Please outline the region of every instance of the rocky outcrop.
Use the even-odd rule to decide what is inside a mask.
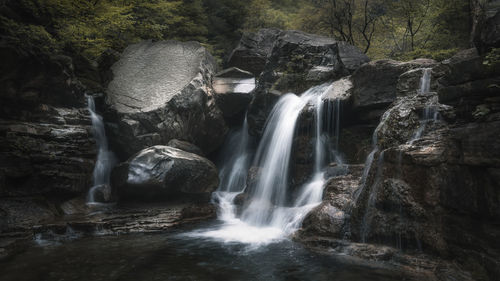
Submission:
[[[112,176],[112,186],[117,189],[121,199],[137,201],[171,201],[183,195],[198,195],[208,200],[210,194],[218,187],[219,181],[216,167],[212,162],[198,155],[167,146],[154,146],[143,150],[131,157],[128,161],[117,166],[114,170]]]
[[[420,59],[408,62],[401,62],[390,60],[382,60],[374,61],[364,65],[354,72],[351,78],[353,85],[353,109],[357,114],[357,118],[362,122],[370,122],[377,121],[388,106],[395,100],[398,95],[397,86],[400,75],[412,69],[431,67],[436,62],[432,60]],[[399,94],[406,94],[406,92],[399,92]]]
[[[355,47],[334,40],[330,38],[305,33],[297,31],[282,31],[276,38],[262,73],[259,78],[258,85],[248,111],[248,121],[251,135],[261,135],[267,117],[277,100],[282,94],[290,92],[299,94],[311,87],[349,74],[357,66],[370,60]]]
[[[91,131],[91,123],[85,102],[83,88],[74,75],[71,58],[59,55],[43,54],[34,55],[8,46],[0,48],[3,64],[1,69],[0,94],[0,171],[0,197],[51,196],[58,198],[65,198],[85,193],[91,183],[91,177],[96,154],[95,145]]]
[[[198,42],[162,41],[158,42],[144,41],[127,47],[121,58],[112,68],[114,76],[108,87],[106,101],[110,108],[111,113],[107,116],[115,125],[109,125],[111,142],[119,148],[122,156],[129,156],[149,146],[166,143],[172,139],[178,139],[190,142],[201,148],[205,153],[209,153],[216,149],[223,141],[227,130],[221,113],[216,105],[211,86],[212,76],[216,66],[213,58]]]
[[[227,123],[234,125],[240,125],[245,114],[249,104],[253,97],[253,92],[256,86],[256,80],[252,73],[233,67],[221,72],[215,75],[213,81],[213,87],[218,107],[220,108]]]
[[[497,136],[500,131],[498,115],[498,101],[491,86],[498,82],[498,73],[491,72],[483,66],[481,57],[473,50],[467,50],[432,67],[432,78],[431,89],[438,93],[417,93],[412,90],[422,70],[415,68],[399,75],[392,87],[396,88],[396,100],[384,114],[374,136],[375,146],[372,154],[373,158],[368,157],[364,172],[332,178],[325,189],[325,201],[307,216],[300,234],[301,238],[317,240],[350,238],[355,241],[384,244],[405,250],[416,249],[454,259],[477,280],[495,280],[499,273],[499,246],[500,230],[496,223],[500,218],[500,201],[498,179],[500,156],[497,152],[500,146]]]
[[[264,69],[268,58],[272,51],[275,42],[277,38],[282,31],[278,29],[260,29],[257,33],[250,32],[244,33],[237,47],[232,52],[228,60],[228,66],[235,67],[248,71],[254,74],[254,76],[258,77]]]

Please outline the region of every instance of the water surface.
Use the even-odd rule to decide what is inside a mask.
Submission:
[[[391,267],[366,263],[341,255],[320,254],[309,251],[299,244],[289,240],[285,240],[260,247],[249,247],[249,244],[235,243],[225,243],[208,238],[193,238],[190,228],[168,233],[93,237],[58,243],[44,243],[44,246],[35,246],[7,262],[0,263],[0,281],[45,280],[90,280],[94,281],[103,280],[225,280],[347,280],[351,281],[364,280],[411,280],[403,272]],[[212,223],[200,227],[205,229],[210,228],[217,229],[221,227]]]

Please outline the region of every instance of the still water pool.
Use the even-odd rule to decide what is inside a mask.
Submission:
[[[402,271],[386,265],[365,263],[347,256],[311,252],[299,244],[288,240],[284,240],[259,247],[250,247],[246,244],[236,243],[225,243],[208,238],[191,236],[193,229],[185,228],[161,234],[106,236],[86,238],[63,242],[52,242],[36,245],[8,261],[0,263],[0,280],[9,281],[80,280],[84,281],[115,280],[133,281],[148,280],[337,280],[353,281],[366,280],[412,280]],[[207,229],[219,227],[214,224],[206,224],[200,227]]]

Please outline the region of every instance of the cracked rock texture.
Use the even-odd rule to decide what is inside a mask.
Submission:
[[[159,41],[159,42],[144,41],[128,47],[123,53],[119,61],[113,65],[112,70],[114,77],[108,86],[106,102],[110,109],[107,117],[113,124],[109,125],[111,142],[116,145],[122,158],[127,158],[140,150],[153,145],[164,144],[173,139],[187,141],[201,148],[207,154],[217,149],[224,139],[227,129],[221,112],[216,105],[211,85],[212,77],[216,67],[213,57],[198,42]]]

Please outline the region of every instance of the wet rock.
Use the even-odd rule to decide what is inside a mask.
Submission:
[[[112,179],[112,186],[118,190],[120,198],[136,201],[167,201],[188,195],[196,195],[204,197],[208,200],[209,195],[217,188],[219,181],[216,168],[214,164],[201,156],[170,147],[166,146],[154,146],[141,151],[133,156],[126,162],[119,165],[113,170]]]
[[[385,108],[396,99],[398,95],[397,86],[399,76],[412,69],[429,67],[436,63],[435,61],[426,59],[419,59],[413,61],[405,62],[401,62],[390,60],[380,60],[371,62],[363,65],[351,75],[351,79],[354,87],[352,92],[353,100],[353,109],[357,112],[359,120],[364,121],[377,120],[383,112],[379,110]]]
[[[193,42],[162,41],[158,42],[144,41],[130,46],[125,50],[120,60],[112,66],[114,77],[108,86],[106,102],[112,110],[107,119],[117,123],[116,127],[111,127],[110,136],[112,143],[116,144],[127,157],[149,146],[166,143],[173,138],[186,140],[198,146],[206,153],[210,153],[221,145],[227,130],[221,113],[216,105],[211,86],[211,81],[215,67],[215,60],[199,43]],[[141,71],[137,72],[140,67]]]
[[[185,141],[174,139],[173,139],[169,141],[167,145],[168,146],[182,150],[186,152],[193,153],[199,155],[203,157],[205,156],[201,149],[196,146],[195,145]]]
[[[356,48],[326,37],[295,31],[283,31],[277,37],[262,73],[259,78],[258,85],[248,111],[248,121],[251,134],[256,136],[261,134],[268,115],[279,97],[288,92],[299,94],[311,87],[349,74],[356,66],[368,61],[367,57]]]
[[[349,217],[353,202],[352,194],[358,186],[361,175],[363,169],[363,165],[349,165],[348,167],[342,166],[337,166],[337,172],[331,173],[332,177],[327,181],[324,191],[323,202],[309,213],[304,220],[300,232],[300,236],[321,236],[334,237],[340,239],[350,235],[348,227],[346,224]]]

